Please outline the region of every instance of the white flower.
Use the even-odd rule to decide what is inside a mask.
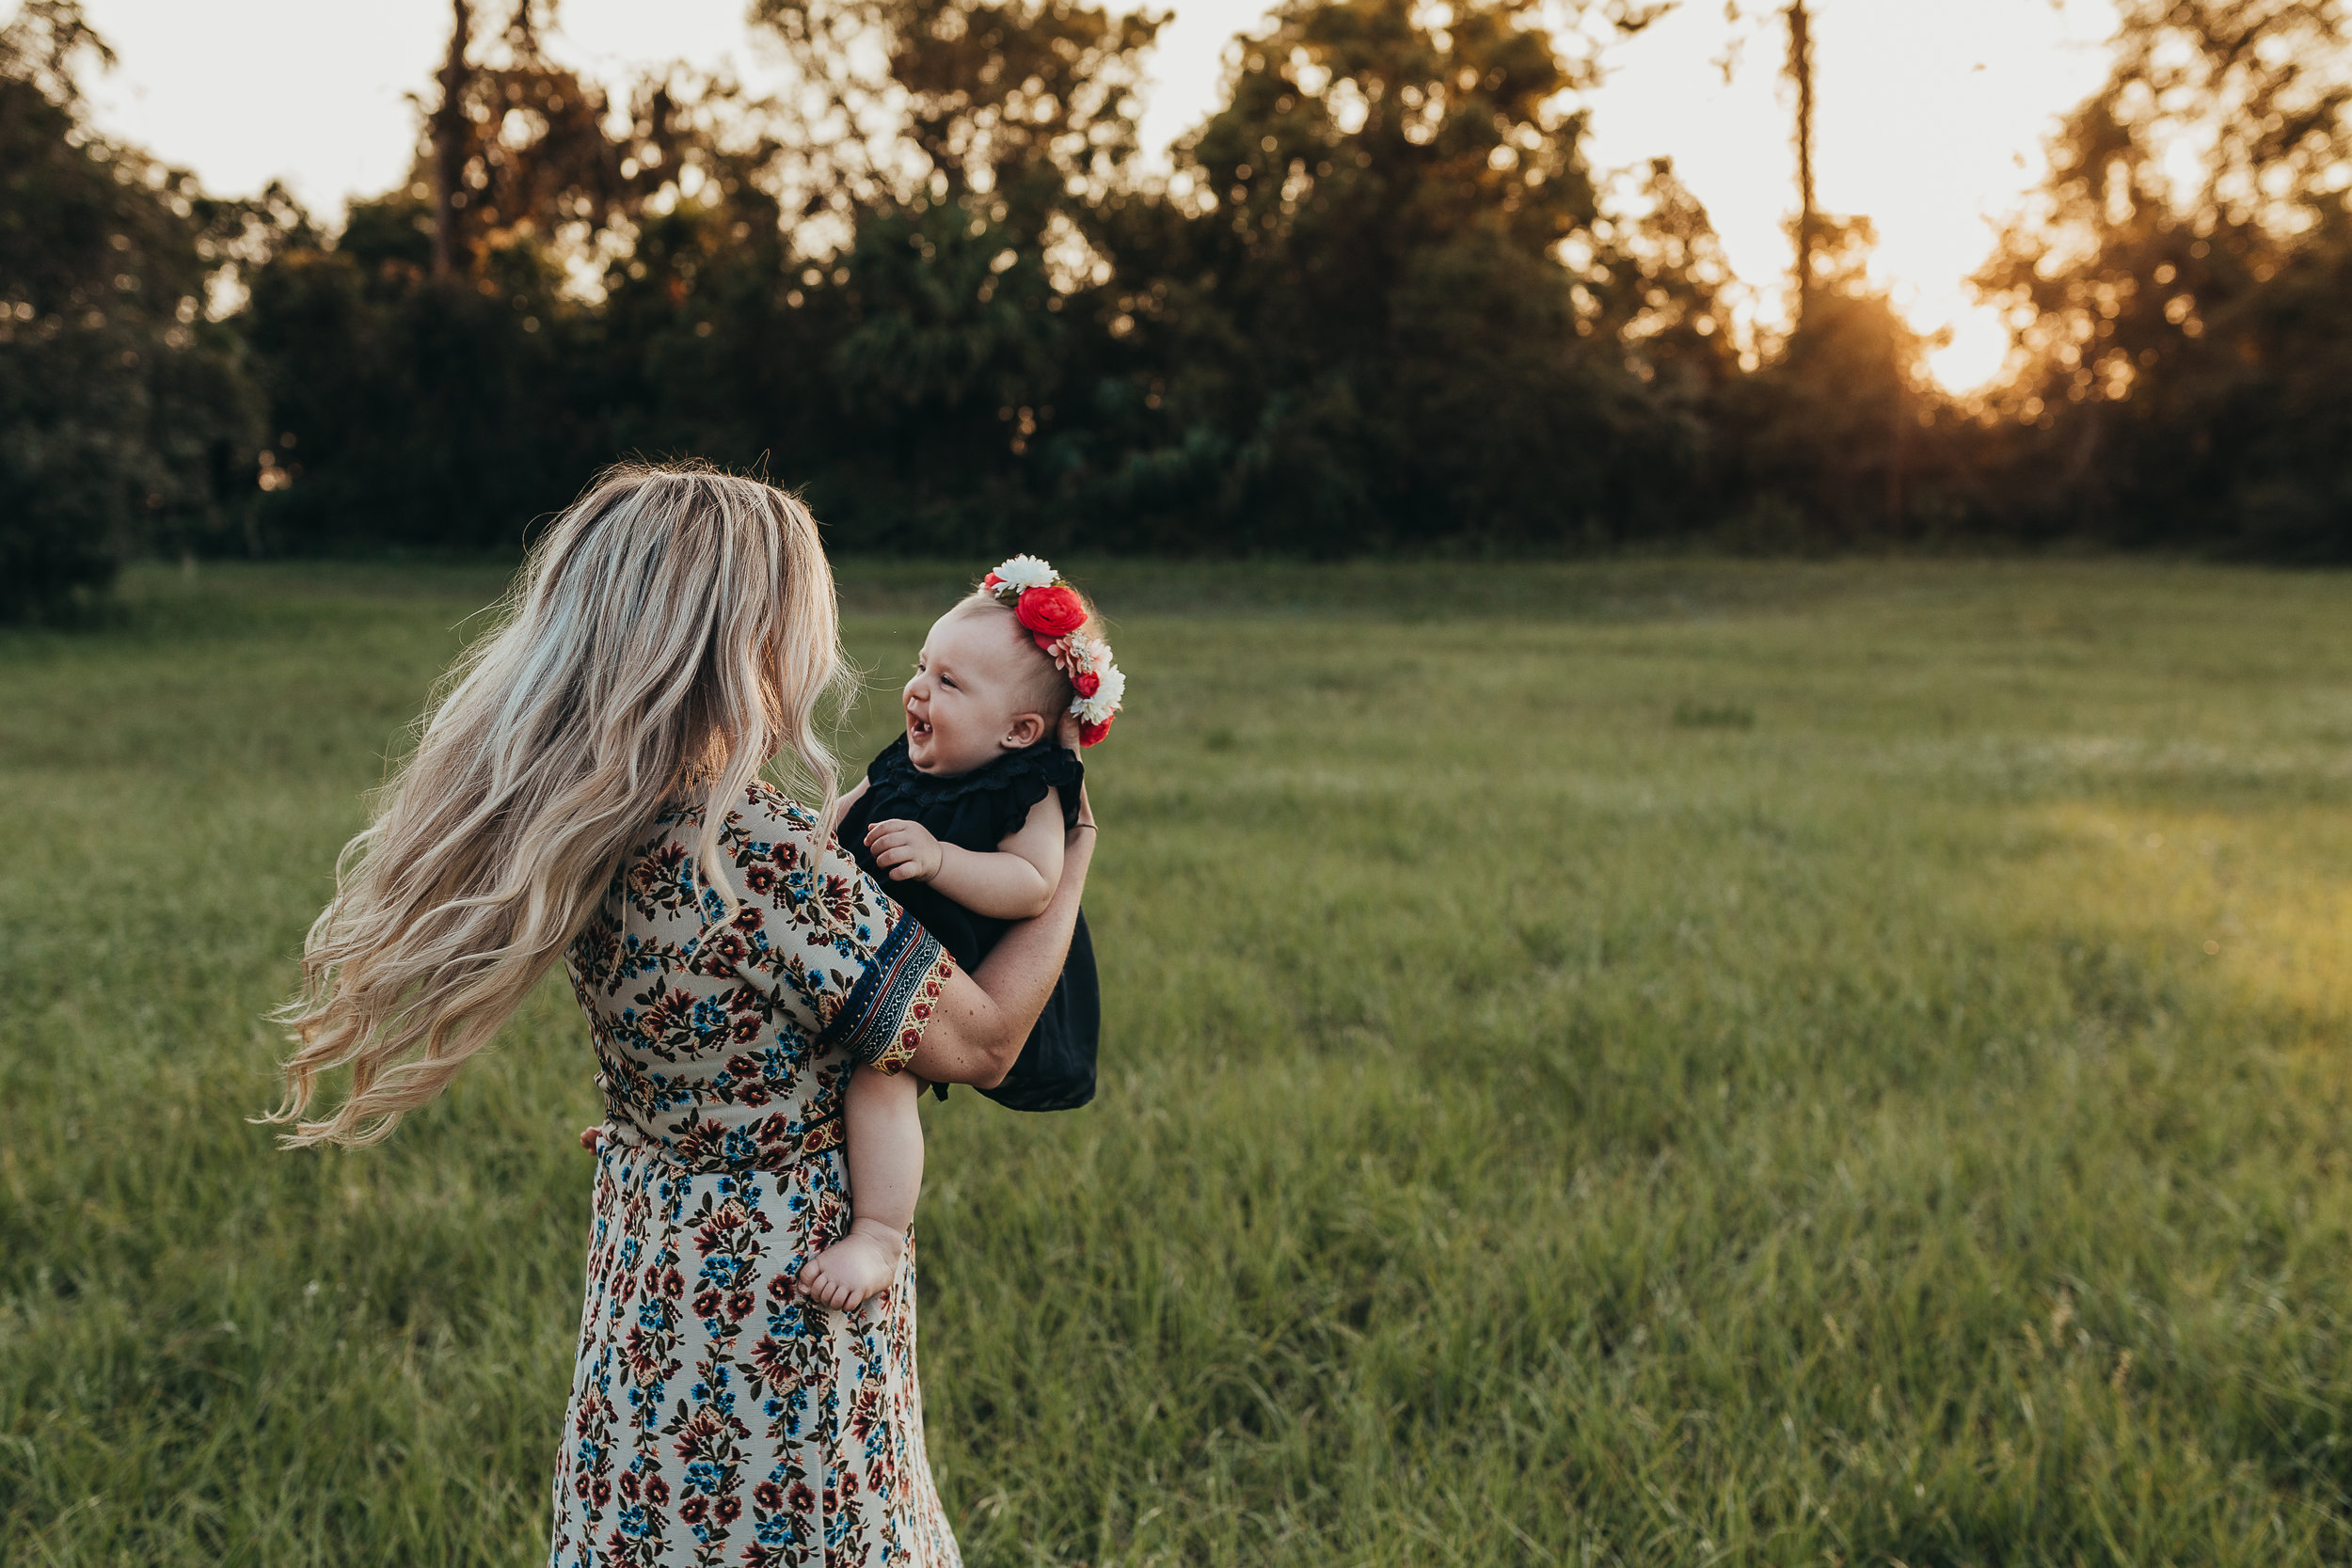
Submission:
[[[1120,709],[1124,689],[1124,674],[1106,660],[1098,673],[1101,685],[1091,697],[1080,697],[1072,704],[1071,712],[1084,722],[1089,724],[1102,723]]]
[[[1083,671],[1100,673],[1110,667],[1111,653],[1108,645],[1100,639],[1074,636],[1067,640],[1071,670],[1073,673]]]
[[[1053,586],[1057,577],[1051,565],[1033,556],[1024,554],[1009,559],[993,570],[999,580],[997,592],[1016,594],[1028,589]]]

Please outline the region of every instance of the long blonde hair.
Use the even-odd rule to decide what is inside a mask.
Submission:
[[[287,1099],[266,1120],[296,1122],[284,1144],[369,1144],[388,1135],[401,1115],[432,1100],[514,1011],[584,925],[630,844],[672,797],[704,803],[697,861],[730,907],[737,899],[714,852],[724,813],[778,752],[788,752],[821,800],[811,848],[820,850],[836,798],[835,764],[815,723],[843,673],[834,583],[812,517],[796,499],[764,483],[695,466],[623,466],[604,473],[533,547],[498,626],[461,657],[428,710],[415,752],[383,789],[374,820],[338,857],[338,891],[307,935],[301,993],[274,1014],[300,1047],[284,1065]],[[349,1065],[352,1092],[325,1119],[302,1120],[323,1072]]]

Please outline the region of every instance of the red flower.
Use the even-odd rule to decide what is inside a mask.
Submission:
[[[754,1370],[772,1386],[781,1388],[798,1382],[799,1370],[794,1360],[790,1345],[771,1336],[764,1336],[753,1349],[750,1359]],[[775,1284],[787,1283],[780,1278]]]
[[[741,1513],[741,1503],[738,1497],[729,1495],[720,1498],[717,1503],[716,1513],[718,1521],[722,1526],[732,1523]]]
[[[662,1375],[664,1359],[658,1338],[647,1333],[642,1323],[631,1325],[621,1351],[622,1358],[633,1376],[641,1383],[656,1381]]]
[[[771,1512],[778,1511],[783,1506],[784,1495],[782,1488],[773,1481],[763,1481],[754,1487],[754,1498],[761,1509]]]
[[[1015,613],[1021,625],[1037,634],[1049,639],[1057,639],[1079,630],[1086,624],[1087,614],[1083,602],[1072,589],[1059,586],[1028,589],[1021,594]]]
[[[1092,697],[1098,692],[1101,683],[1099,675],[1091,671],[1082,671],[1073,677],[1072,684],[1077,694],[1082,697]]]
[[[1097,723],[1081,723],[1080,736],[1082,746],[1091,747],[1100,742],[1107,734],[1115,718],[1115,714]]]
[[[675,1447],[678,1459],[689,1463],[699,1458],[715,1458],[720,1449],[720,1439],[725,1435],[725,1423],[720,1415],[706,1407],[694,1411],[681,1427]]]
[[[983,578],[982,588],[993,589],[1002,579],[993,571]]]

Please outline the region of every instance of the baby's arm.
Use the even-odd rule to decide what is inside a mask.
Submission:
[[[887,1288],[894,1275],[919,1194],[924,1154],[918,1110],[921,1082],[909,1072],[884,1073],[862,1066],[855,1069],[845,1093],[846,1149],[853,1220],[850,1233],[805,1263],[799,1277],[802,1293],[833,1307],[852,1308]]]
[[[1038,915],[1047,907],[1061,878],[1064,837],[1062,815],[1057,794],[1050,785],[1045,798],[1033,806],[1025,823],[993,852],[976,852],[940,842],[917,823],[897,819],[873,824],[866,841],[892,880],[923,880],[966,910],[993,919],[1019,920]]]

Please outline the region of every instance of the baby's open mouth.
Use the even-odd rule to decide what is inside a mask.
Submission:
[[[911,737],[928,737],[931,733],[931,727],[928,721],[911,714],[908,718],[908,730]]]

